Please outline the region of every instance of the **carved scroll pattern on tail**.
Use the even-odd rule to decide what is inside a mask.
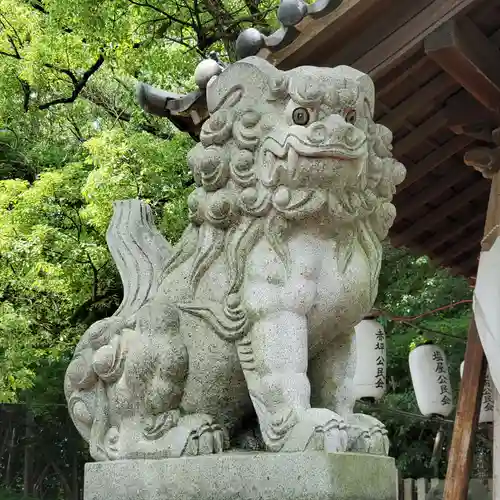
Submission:
[[[157,291],[163,268],[170,258],[173,252],[172,247],[159,232],[154,225],[151,208],[139,200],[126,200],[114,202],[114,214],[107,233],[107,241],[110,252],[117,266],[123,285],[123,299],[114,316],[129,316],[134,313]]]

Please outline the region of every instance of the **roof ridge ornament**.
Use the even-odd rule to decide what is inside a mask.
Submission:
[[[194,139],[198,140],[201,126],[208,117],[205,95],[206,88],[227,66],[221,62],[217,52],[211,51],[197,66],[194,73],[194,79],[198,89],[185,95],[180,95],[162,90],[140,82],[137,87],[137,99],[140,106],[143,110],[154,115],[167,118],[179,129],[190,134]],[[237,60],[256,55],[261,49],[266,48],[273,52],[281,49],[293,42],[302,33],[296,27],[306,16],[320,18],[338,7],[344,0],[316,0],[309,4],[302,0],[280,0],[277,12],[277,17],[281,25],[279,29],[269,35],[265,35],[255,28],[249,28],[241,32],[236,41],[236,50]]]
[[[281,49],[293,42],[301,32],[295,27],[307,16],[318,18],[322,17],[338,7],[344,0],[317,0],[309,4],[301,0],[281,0],[277,12],[277,17],[281,25],[279,29],[269,35],[265,35],[255,28],[249,28],[241,32],[236,41],[236,52],[238,59],[256,55],[261,49],[266,48],[273,52]]]
[[[194,79],[198,89],[187,94],[181,95],[159,89],[142,82],[138,83],[136,92],[139,105],[145,112],[158,116],[167,118],[179,129],[190,134],[193,139],[199,140],[199,134],[202,124],[208,117],[208,112],[206,100],[206,89],[211,83],[227,67],[219,60],[217,52],[211,52],[208,58],[202,60],[197,66],[194,72]]]

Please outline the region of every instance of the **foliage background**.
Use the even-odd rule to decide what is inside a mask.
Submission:
[[[0,0],[0,479],[4,498],[15,499],[18,491],[25,496],[81,498],[81,473],[88,454],[68,419],[62,389],[63,374],[79,336],[94,321],[112,313],[120,301],[120,283],[105,244],[105,232],[115,199],[138,197],[151,204],[161,230],[172,243],[177,240],[186,223],[186,195],[192,188],[192,179],[184,158],[193,141],[163,120],[144,114],[135,103],[135,84],[139,80],[173,92],[184,93],[195,88],[192,76],[196,63],[211,50],[217,50],[224,61],[233,58],[236,35],[250,24],[268,32],[276,26],[275,0],[25,0]],[[469,308],[462,305],[408,324],[383,319],[388,335],[390,391],[378,407],[365,407],[387,423],[393,444],[392,451],[404,476],[431,476],[429,464],[437,423],[419,418],[406,362],[411,344],[433,337],[444,347],[449,357],[453,386],[458,389],[458,367],[463,355]],[[471,296],[467,283],[402,250],[387,248],[377,307],[395,316],[412,316]],[[446,464],[441,460],[441,475]]]

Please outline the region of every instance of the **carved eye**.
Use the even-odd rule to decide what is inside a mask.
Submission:
[[[293,109],[292,118],[293,122],[297,125],[304,126],[308,124],[310,117],[309,112],[306,108],[300,107]]]
[[[347,111],[345,115],[345,120],[347,123],[354,124],[356,121],[357,117],[356,112],[354,109],[351,109]]]

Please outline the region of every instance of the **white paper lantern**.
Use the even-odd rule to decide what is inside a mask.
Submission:
[[[489,369],[487,369],[485,377],[482,400],[481,403],[479,419],[479,423],[489,423],[493,422],[494,398],[493,400],[492,384]],[[462,378],[464,367],[464,362],[462,362],[460,366],[460,375]]]
[[[410,353],[409,358],[410,371],[413,385],[418,405],[421,413],[425,416],[440,415],[444,417],[449,416],[453,409],[453,399],[448,367],[446,357],[444,352],[439,346],[431,344],[425,344],[417,347]]]
[[[384,395],[386,388],[386,346],[385,333],[381,325],[376,321],[372,319],[364,319],[355,327],[356,343],[356,369],[354,379],[354,390],[357,400],[368,398],[378,400]]]

